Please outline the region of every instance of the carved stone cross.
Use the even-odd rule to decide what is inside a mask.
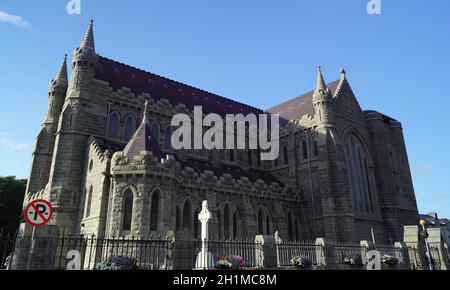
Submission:
[[[208,240],[208,236],[209,231],[208,224],[212,217],[212,215],[208,208],[208,204],[207,201],[203,201],[202,206],[202,210],[198,216],[198,218],[201,223],[201,240],[203,241]]]
[[[205,199],[202,204],[202,209],[198,216],[198,219],[201,223],[201,250],[197,257],[196,264],[196,269],[212,269],[214,266],[214,259],[212,255],[208,250],[209,226],[209,221],[212,219],[212,215],[208,208],[208,203]]]

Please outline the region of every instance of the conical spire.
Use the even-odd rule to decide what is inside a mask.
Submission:
[[[67,65],[67,54],[65,54],[63,62],[61,65],[59,70],[56,76],[55,80],[58,81],[62,80],[66,81],[68,80]]]
[[[325,91],[326,89],[326,85],[322,74],[321,67],[320,65],[318,68],[317,80],[316,87],[316,91]]]
[[[87,31],[81,43],[80,48],[86,49],[89,48],[95,51],[95,46],[93,28],[93,20],[91,20]]]
[[[149,101],[146,99],[144,107],[144,118],[142,123],[137,130],[129,142],[123,150],[124,156],[131,157],[138,155],[144,151],[148,152],[152,152],[154,157],[162,158],[163,154],[161,152],[157,139],[153,136],[152,131],[150,126],[150,122],[148,114],[149,106]]]

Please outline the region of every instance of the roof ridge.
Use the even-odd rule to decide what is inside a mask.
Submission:
[[[217,94],[212,92],[207,91],[194,86],[177,81],[161,75],[151,72],[145,70],[125,63],[106,57],[102,55],[99,55],[99,57],[104,59],[135,70],[158,77],[165,80],[170,81],[176,84],[194,89],[204,93],[218,97],[247,107],[253,109],[263,112],[267,112],[266,110],[252,106],[248,104],[231,99]]]
[[[273,109],[289,103],[295,100],[301,99],[302,98],[310,94],[314,93],[315,89],[312,90],[307,92],[303,94],[296,97],[290,99],[284,102],[277,105],[271,107],[266,110],[273,110]],[[328,87],[333,84],[341,80],[336,80],[326,84],[327,88]]]

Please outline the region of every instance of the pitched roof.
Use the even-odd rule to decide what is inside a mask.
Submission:
[[[305,115],[315,116],[315,111],[312,100],[313,98],[314,90],[305,94],[269,109],[267,111],[273,114],[279,114],[281,119],[290,120],[301,119]],[[327,85],[333,96],[341,80],[337,80]]]
[[[258,115],[264,113],[262,110],[228,99],[212,93],[153,74],[101,56],[99,58],[99,64],[95,75],[96,79],[102,80],[108,82],[113,89],[117,90],[127,86],[136,95],[143,93],[150,94],[154,100],[158,100],[162,98],[168,99],[172,105],[184,104],[193,111],[194,106],[202,106],[204,114],[215,113],[224,116],[227,114],[236,114],[240,113],[246,115],[253,113]]]
[[[162,158],[163,155],[159,147],[158,143],[153,136],[148,122],[143,122],[139,127],[131,139],[128,143],[123,151],[125,156],[132,157],[138,155],[143,151],[152,152],[155,157]]]
[[[193,168],[196,172],[200,174],[207,170],[213,172],[215,176],[221,176],[224,174],[230,174],[235,180],[239,180],[242,177],[247,177],[251,182],[255,182],[259,179],[263,180],[266,184],[270,184],[273,182],[277,183],[280,187],[284,187],[284,184],[271,174],[267,172],[261,170],[253,169],[246,170],[241,167],[236,165],[226,164],[215,164],[210,161],[206,160],[198,159],[190,157],[182,158],[175,156],[176,160],[184,167],[189,167]]]

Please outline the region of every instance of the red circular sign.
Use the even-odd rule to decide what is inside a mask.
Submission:
[[[36,227],[40,227],[48,224],[51,219],[53,215],[53,209],[51,203],[45,200],[36,200],[31,202],[26,208],[24,214],[26,221],[31,225]]]

